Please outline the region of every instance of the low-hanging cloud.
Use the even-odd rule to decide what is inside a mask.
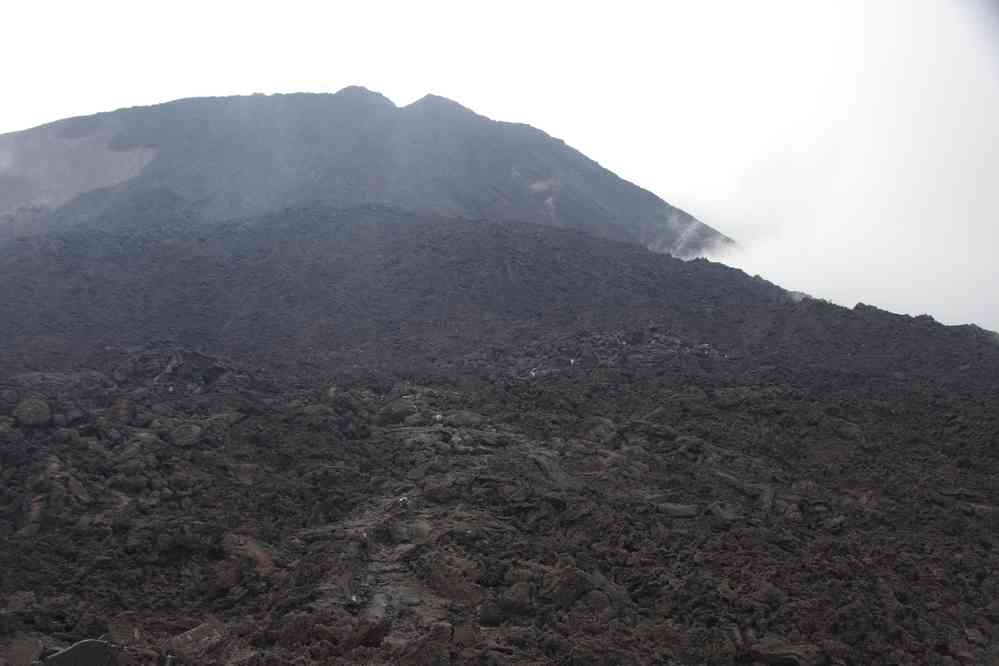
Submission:
[[[696,213],[739,238],[740,247],[715,258],[794,289],[847,305],[861,301],[906,314],[928,313],[946,323],[975,323],[999,331],[999,110],[999,18],[988,4],[956,3],[906,3],[906,11],[868,17],[869,35],[841,57],[850,76],[827,81],[830,105],[787,126],[783,139],[765,146],[745,166],[740,182],[726,201],[705,202]]]

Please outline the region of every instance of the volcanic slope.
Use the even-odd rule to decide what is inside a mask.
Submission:
[[[727,349],[650,325],[541,335],[463,355],[459,363],[399,377],[372,369],[364,377],[293,387],[253,367],[172,346],[103,351],[89,371],[23,374],[0,379],[0,438],[0,662],[19,664],[90,638],[103,663],[157,665],[170,655],[176,664],[499,664],[512,663],[761,664],[988,663],[999,655],[997,447],[996,401],[904,376],[864,377],[854,373],[847,391],[808,371],[770,375],[760,365],[733,359]]]
[[[352,365],[398,367],[408,364],[450,364],[459,354],[553,330],[571,331],[610,326],[641,326],[649,320],[730,350],[732,356],[758,367],[886,377],[894,372],[976,389],[991,386],[995,338],[975,327],[942,327],[927,317],[902,317],[864,306],[850,310],[810,299],[798,302],[777,286],[720,264],[702,260],[685,262],[626,243],[604,241],[579,232],[528,224],[490,223],[421,215],[374,204],[345,210],[307,208],[205,228],[156,198],[102,220],[103,231],[79,229],[20,241],[0,248],[0,311],[4,353],[0,365],[6,371],[72,367],[101,345],[131,345],[163,340],[305,372],[326,372]],[[130,223],[135,216],[145,217],[142,226]]]
[[[11,243],[0,252],[0,661],[25,664],[38,655],[72,663],[75,640],[104,663],[243,664],[871,664],[992,663],[999,655],[999,344],[981,329],[796,298],[770,283],[710,261],[685,261],[574,231],[536,225],[448,219],[370,205],[343,210],[312,208],[206,227],[169,196],[137,200],[94,230],[74,229]]]
[[[30,130],[0,136],[0,240],[99,221],[109,209],[153,193],[172,197],[189,212],[208,222],[259,215],[291,207],[317,204],[345,208],[367,203],[389,204],[418,212],[579,228],[603,237],[639,243],[656,251],[691,256],[731,240],[647,191],[625,181],[563,143],[527,125],[494,122],[444,98],[431,95],[401,109],[377,93],[353,86],[334,94],[305,94],[191,99],[64,120]]]
[[[327,366],[353,358],[371,363],[384,353],[389,364],[478,347],[492,339],[507,340],[523,329],[612,321],[663,310],[694,320],[701,301],[734,308],[785,300],[781,290],[715,263],[686,263],[625,243],[609,242],[577,232],[524,224],[475,222],[417,215],[389,207],[370,205],[347,210],[299,209],[261,218],[206,227],[186,218],[163,216],[153,223],[151,210],[170,209],[158,200],[148,207],[124,209],[119,223],[105,217],[101,231],[79,229],[17,242],[0,249],[0,318],[4,323],[4,363],[11,369],[66,364],[99,344],[136,344],[165,339],[218,352],[262,354],[270,360]],[[134,215],[146,216],[142,226],[128,224]]]

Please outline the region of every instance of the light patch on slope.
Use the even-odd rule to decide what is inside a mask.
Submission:
[[[533,182],[529,186],[530,191],[534,193],[550,191],[551,190],[558,190],[560,187],[560,183],[557,177],[550,178]]]
[[[141,147],[127,150],[113,150],[108,146],[116,129],[108,127],[79,138],[62,138],[54,128],[44,127],[22,132],[0,136],[0,165],[4,178],[21,186],[0,188],[0,214],[11,213],[26,207],[57,207],[86,192],[119,184],[137,176],[156,155],[155,149]]]
[[[551,220],[557,224],[558,222],[555,201],[553,196],[550,196],[545,199],[544,206],[545,211]]]

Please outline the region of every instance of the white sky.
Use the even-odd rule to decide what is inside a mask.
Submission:
[[[304,91],[331,92],[352,84],[365,85],[404,105],[432,91],[496,119],[527,122],[557,136],[608,167],[737,239],[745,251],[723,259],[788,287],[852,306],[858,300],[900,312],[929,313],[948,323],[975,322],[999,330],[999,39],[998,0],[843,0],[616,2],[236,2],[4,1],[2,12],[0,133],[65,117],[192,96]]]

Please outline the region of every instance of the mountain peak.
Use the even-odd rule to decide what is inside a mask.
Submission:
[[[432,109],[436,111],[458,111],[464,113],[475,114],[472,110],[448,98],[431,93],[426,95],[414,102],[403,108],[406,109]]]
[[[356,100],[374,103],[389,107],[396,108],[396,105],[386,96],[378,92],[359,85],[352,85],[343,88],[332,95],[333,98],[344,100]]]
[[[153,192],[208,223],[272,213],[290,207],[314,204],[336,207],[386,203],[406,210],[497,221],[515,221],[580,229],[597,236],[640,244],[652,250],[688,257],[732,241],[649,192],[623,180],[560,141],[526,125],[493,121],[450,99],[431,93],[401,109],[380,93],[355,84],[330,95],[305,93],[188,99],[64,121],[54,131],[42,128],[0,137],[0,154],[4,168],[0,190],[0,240],[47,231],[57,222],[60,226],[99,225]]]

